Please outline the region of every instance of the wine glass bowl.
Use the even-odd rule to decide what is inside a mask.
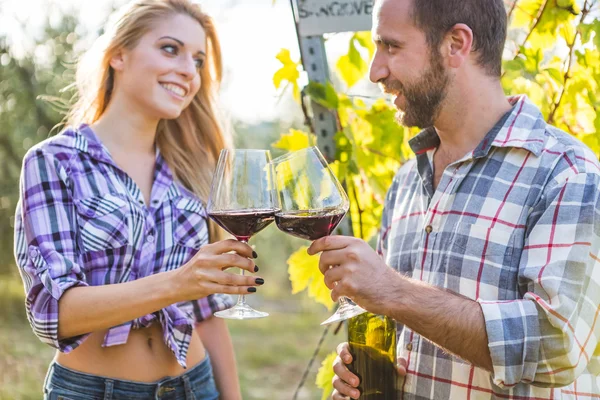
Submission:
[[[280,230],[293,236],[313,241],[331,234],[343,219],[349,208],[349,200],[347,194],[317,147],[310,147],[284,155],[273,160],[275,179],[280,209],[275,214],[276,225]],[[349,302],[346,298],[340,298],[339,306],[335,314],[321,324],[323,325],[347,319],[365,312],[362,308]]]
[[[277,209],[278,199],[274,190],[273,173],[270,152],[265,150],[226,149],[221,151],[214,177],[212,182],[210,195],[207,207],[207,212],[210,218],[239,241],[247,243],[251,237],[265,228],[274,221],[274,216]],[[268,313],[257,311],[246,303],[244,295],[239,295],[237,304],[232,308],[214,313],[218,317],[232,319],[249,319],[267,317]],[[240,273],[244,275],[243,268]]]

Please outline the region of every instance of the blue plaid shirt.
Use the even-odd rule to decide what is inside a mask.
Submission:
[[[430,159],[440,140],[434,129],[423,130],[410,144],[417,157],[400,168],[387,197],[378,249],[388,264],[406,276],[458,293],[477,301],[483,309],[494,373],[476,367],[446,352],[406,327],[399,325],[398,356],[408,360],[408,372],[402,387],[403,399],[600,399],[600,325],[598,321],[600,310],[600,165],[594,153],[573,137],[545,123],[539,110],[525,96],[511,99],[512,109],[472,152],[447,167],[435,192]]]
[[[203,244],[208,243],[207,216],[201,201],[175,180],[168,166],[158,151],[150,205],[144,203],[142,193],[132,179],[115,164],[107,150],[88,126],[68,130],[35,146],[25,155],[21,179],[21,195],[15,218],[15,257],[25,286],[27,315],[35,334],[44,342],[64,352],[69,352],[81,344],[88,335],[58,340],[58,302],[65,291],[74,286],[93,286],[126,282],[178,268],[189,260]],[[194,301],[171,305],[159,311],[108,329],[103,346],[111,346],[126,343],[130,330],[160,322],[163,329],[165,342],[184,368],[194,323],[232,305],[231,297],[224,295],[213,295]]]

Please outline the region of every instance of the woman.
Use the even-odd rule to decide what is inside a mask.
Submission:
[[[215,241],[219,232],[208,223],[202,201],[206,201],[213,168],[226,140],[215,115],[213,95],[222,75],[219,43],[212,20],[188,0],[144,0],[128,4],[80,64],[77,77],[81,96],[70,114],[70,128],[32,148],[24,158],[21,185],[21,196],[16,216],[16,257],[25,286],[28,318],[38,338],[59,350],[49,369],[44,389],[46,399],[120,399],[143,398],[197,399],[241,399],[231,340],[225,322],[211,315],[232,305],[227,294],[253,293],[263,279],[224,272],[227,267],[238,267],[253,272],[259,271],[251,259],[257,256],[249,246],[233,240]]]

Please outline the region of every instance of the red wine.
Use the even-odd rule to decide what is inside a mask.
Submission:
[[[348,327],[348,341],[353,360],[348,369],[360,378],[359,388],[361,400],[397,400],[398,378],[396,368],[396,329],[395,322],[389,317],[365,313],[349,320]]]
[[[294,236],[313,241],[325,236],[330,235],[345,215],[345,211],[341,209],[328,210],[322,211],[297,211],[281,213],[276,213],[274,218],[279,229],[284,232]]]
[[[275,210],[240,210],[238,211],[230,211],[209,213],[209,216],[221,227],[241,241],[248,241],[250,237],[267,227],[274,219]]]

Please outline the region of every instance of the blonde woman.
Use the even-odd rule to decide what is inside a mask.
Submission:
[[[213,96],[221,78],[221,55],[213,21],[188,0],[145,0],[128,3],[78,66],[80,98],[70,114],[70,128],[30,149],[23,162],[21,196],[16,215],[16,259],[25,285],[27,314],[35,334],[44,342],[59,349],[46,377],[44,399],[241,399],[231,339],[224,321],[211,315],[232,305],[227,294],[254,293],[263,279],[224,272],[227,267],[239,267],[254,273],[259,270],[252,260],[256,255],[250,247],[235,240],[217,241],[218,231],[209,223],[203,206],[218,154],[227,142],[215,115]]]

